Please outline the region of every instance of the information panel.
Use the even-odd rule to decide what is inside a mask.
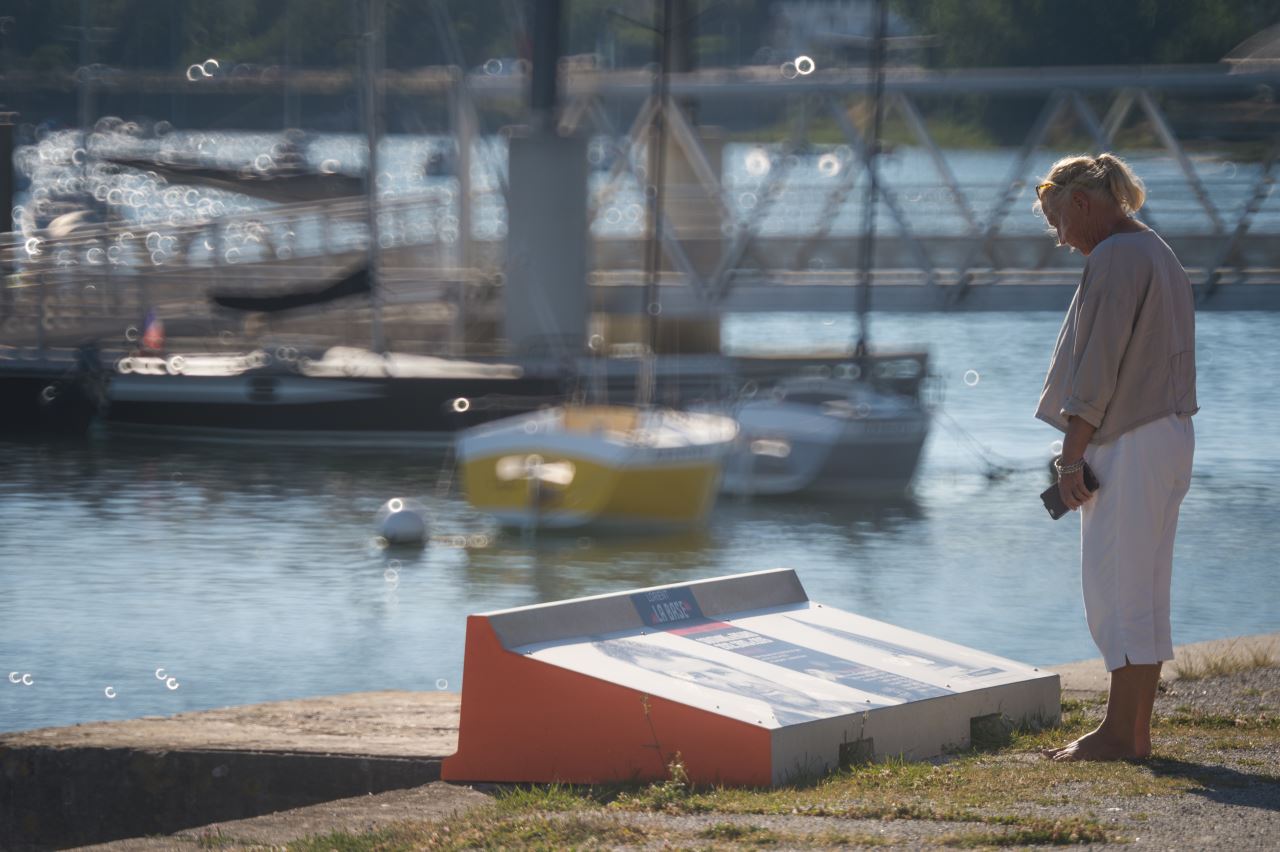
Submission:
[[[793,572],[776,570],[471,616],[468,627],[459,754],[446,761],[444,777],[473,780],[555,780],[579,782],[662,775],[665,754],[679,750],[694,774],[724,784],[727,776],[744,775],[753,783],[777,783],[797,767],[834,768],[843,743],[862,740],[874,754],[925,758],[967,742],[971,719],[992,714],[1049,719],[1058,716],[1057,675],[810,601]],[[519,708],[506,723],[527,729],[538,746],[507,744],[507,753],[546,750],[562,730],[561,751],[525,757],[537,766],[499,771],[475,753],[488,728],[489,748],[508,738],[494,728],[494,718],[509,715],[503,708]],[[522,695],[510,694],[522,681],[530,684]],[[583,755],[600,754],[595,764]]]

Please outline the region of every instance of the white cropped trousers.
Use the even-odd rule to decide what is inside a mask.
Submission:
[[[1173,659],[1170,619],[1170,597],[1173,549],[1180,505],[1189,488],[1194,450],[1194,433],[1191,418],[1171,415],[1120,435],[1113,442],[1087,448],[1085,456],[1101,487],[1081,509],[1081,558],[1083,595],[1088,626],[1110,672],[1129,664],[1152,664]]]

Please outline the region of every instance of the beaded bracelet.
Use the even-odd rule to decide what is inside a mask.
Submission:
[[[1067,465],[1063,465],[1061,461],[1061,457],[1054,459],[1054,466],[1060,476],[1072,474],[1083,469],[1085,462],[1083,457],[1074,463]]]

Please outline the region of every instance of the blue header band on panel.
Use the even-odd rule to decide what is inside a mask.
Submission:
[[[675,587],[631,594],[631,599],[645,625],[651,627],[668,627],[672,625],[703,619],[703,614],[690,587]]]

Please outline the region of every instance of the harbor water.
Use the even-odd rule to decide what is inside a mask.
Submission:
[[[1030,663],[1047,664],[1095,656],[1079,600],[1078,517],[1051,522],[1038,500],[1057,433],[1031,417],[1061,316],[1029,313],[969,315],[872,315],[872,337],[878,348],[920,345],[930,349],[941,399],[912,497],[893,504],[721,501],[705,531],[669,537],[546,536],[532,539],[498,531],[458,496],[448,456],[438,452],[198,443],[99,431],[82,441],[0,440],[0,731],[355,691],[460,689],[467,613],[773,567],[794,567],[814,600]],[[1274,508],[1280,500],[1280,404],[1270,378],[1280,357],[1280,316],[1213,313],[1198,317],[1199,397],[1195,475],[1183,509],[1175,559],[1172,617],[1175,643],[1280,630],[1280,533]],[[854,333],[848,316],[783,314],[726,317],[725,345],[738,353],[845,346]],[[379,549],[372,521],[381,503],[396,496],[417,498],[430,508],[432,541],[420,551]]]

